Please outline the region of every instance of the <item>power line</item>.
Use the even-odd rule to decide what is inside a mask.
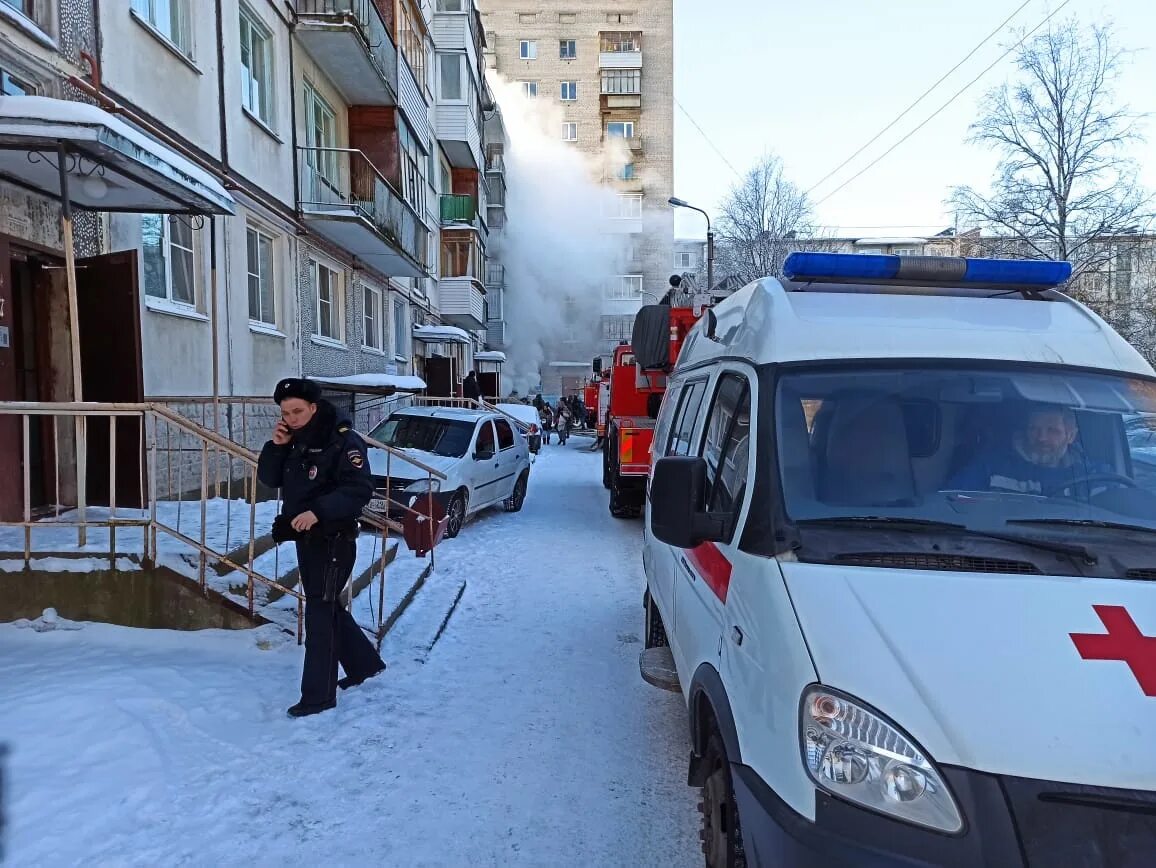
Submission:
[[[726,157],[678,100],[674,97],[674,103],[683,113],[710,146],[727,166],[737,177],[742,178],[742,174],[728,161]]]
[[[880,162],[946,109],[960,96],[992,69],[1018,48],[1033,34],[1042,27],[1071,2],[1071,0],[1064,0],[1060,5],[1033,28],[1025,33],[1023,37],[957,92],[937,110],[870,163],[815,203],[816,207],[831,198]]]
[[[1007,24],[1033,1],[1025,0],[996,28],[990,33],[961,60],[926,90],[878,133],[817,182],[805,191],[808,195],[850,163],[891,129],[949,77],[975,55],[980,49],[1005,28]]]

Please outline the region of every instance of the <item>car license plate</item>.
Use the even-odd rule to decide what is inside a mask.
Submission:
[[[387,499],[380,497],[373,497],[369,503],[369,508],[374,511],[383,513],[386,512],[387,506]]]

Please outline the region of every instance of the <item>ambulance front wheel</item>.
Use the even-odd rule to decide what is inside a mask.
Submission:
[[[706,868],[746,868],[747,862],[743,845],[736,800],[726,750],[720,733],[715,729],[708,738],[704,759],[707,776],[702,788],[699,810],[702,815],[702,825],[700,835]]]

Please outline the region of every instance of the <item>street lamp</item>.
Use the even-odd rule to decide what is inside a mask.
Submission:
[[[699,212],[707,219],[707,295],[711,293],[713,289],[714,238],[709,215],[706,211],[690,204],[684,200],[674,197],[669,197],[668,202],[672,207],[689,209]]]

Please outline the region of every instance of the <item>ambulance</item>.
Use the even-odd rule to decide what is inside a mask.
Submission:
[[[1072,272],[1065,262],[793,253],[783,278],[756,281],[706,313],[683,345],[657,420],[646,509],[643,678],[684,695],[692,735],[688,783],[701,788],[702,840],[707,866],[1156,866],[1156,373],[1142,357],[1091,310],[1059,291]]]

